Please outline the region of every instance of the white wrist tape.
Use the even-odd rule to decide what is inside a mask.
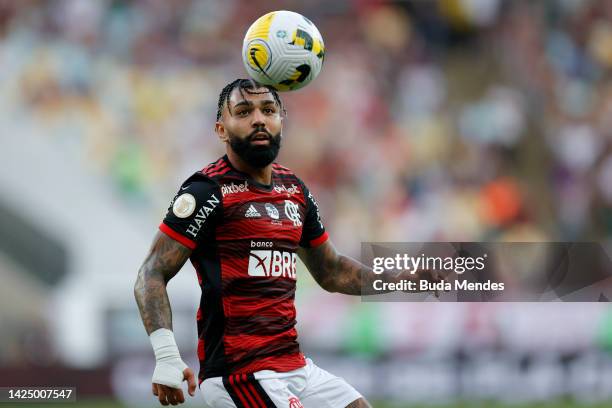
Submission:
[[[172,331],[164,328],[160,328],[149,335],[156,359],[156,366],[153,375],[152,382],[165,385],[174,388],[181,388],[181,384],[184,378],[183,370],[188,367],[182,360]]]

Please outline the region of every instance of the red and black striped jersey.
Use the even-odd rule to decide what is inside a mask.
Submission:
[[[272,184],[268,186],[256,182],[247,175],[233,168],[226,155],[187,179],[180,188],[160,226],[161,231],[193,250],[191,261],[196,270],[202,293],[197,319],[199,340],[198,355],[200,362],[199,381],[212,377],[255,372],[266,369],[283,372],[298,369],[306,364],[297,341],[295,301],[297,247],[314,247],[326,241],[327,235],[321,221],[316,201],[303,182],[288,169],[275,163],[272,168]]]

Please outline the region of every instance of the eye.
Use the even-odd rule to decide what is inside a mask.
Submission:
[[[273,107],[268,107],[263,109],[264,114],[269,115],[273,115],[277,113],[277,109]]]
[[[247,110],[240,110],[236,112],[236,115],[240,117],[246,117],[248,115],[249,111]]]

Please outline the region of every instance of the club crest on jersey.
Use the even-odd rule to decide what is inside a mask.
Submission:
[[[221,192],[224,197],[227,195],[242,192],[247,192],[249,191],[248,187],[248,183],[246,180],[242,183],[237,184],[233,182],[228,184],[221,185]]]
[[[302,225],[302,223],[298,205],[289,200],[285,200],[285,215],[292,221],[294,226],[298,227]]]
[[[272,204],[270,203],[266,203],[265,206],[266,211],[269,217],[273,219],[274,220],[278,220],[279,218],[279,212],[277,208]]]
[[[261,215],[256,209],[252,203],[248,208],[245,213],[245,218],[256,218],[261,217]]]
[[[248,275],[255,277],[284,277],[296,280],[297,261],[297,257],[296,253],[292,252],[273,250],[251,250],[249,256]]]

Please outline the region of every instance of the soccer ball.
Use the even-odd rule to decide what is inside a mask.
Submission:
[[[268,13],[256,20],[249,28],[244,38],[243,47],[243,60],[246,70],[253,79],[262,84],[269,85],[280,91],[296,90],[305,86],[319,75],[324,59],[325,49],[322,37],[315,25],[305,17],[297,13],[283,10]]]

